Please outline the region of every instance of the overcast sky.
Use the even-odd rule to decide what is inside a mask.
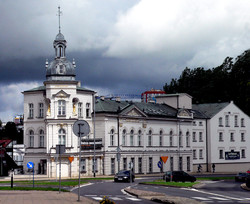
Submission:
[[[244,0],[131,0],[28,0],[0,0],[0,103],[0,119],[5,122],[12,120],[16,114],[23,114],[23,96],[20,92],[42,85],[45,80],[45,60],[53,61],[54,55],[53,42],[58,32],[58,23],[57,8],[59,4],[63,14],[61,18],[61,30],[67,41],[66,55],[68,60],[75,59],[77,67],[77,80],[81,81],[84,87],[97,91],[98,95],[119,94],[135,94],[139,95],[143,92],[152,88],[162,89],[165,83],[169,83],[172,78],[178,78],[185,67],[194,68],[199,67],[212,68],[220,65],[227,56],[236,57],[250,47],[250,1]]]

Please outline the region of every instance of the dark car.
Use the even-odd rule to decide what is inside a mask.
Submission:
[[[167,171],[163,176],[163,180],[168,181],[172,181],[179,182],[177,181],[186,182],[184,181],[195,182],[196,180],[196,178],[183,171]]]
[[[130,182],[130,177],[132,174],[131,180],[132,178],[132,182],[134,182],[135,177],[133,173],[133,171],[131,174],[129,170],[123,170],[119,171],[119,172],[115,174],[114,179],[115,182],[121,181]]]
[[[235,181],[246,181],[246,179],[249,175],[250,177],[250,173],[240,172],[236,174],[238,175],[235,176]]]

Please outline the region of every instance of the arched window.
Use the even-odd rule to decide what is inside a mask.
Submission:
[[[159,146],[163,146],[163,134],[162,130],[160,130],[159,137]]]
[[[182,131],[179,131],[179,146],[182,146]]]
[[[29,147],[34,147],[34,132],[35,131],[31,130],[29,132]]]
[[[130,133],[130,146],[134,146],[134,130],[131,130]]]
[[[114,129],[111,129],[110,134],[110,146],[114,146]]]
[[[41,129],[39,132],[39,147],[44,147],[44,131]]]
[[[122,146],[126,146],[126,131],[127,130],[123,129],[122,136]]]
[[[61,128],[59,131],[58,138],[58,140],[59,144],[64,145],[66,144],[66,134],[65,130]]]
[[[153,131],[149,130],[148,135],[148,146],[152,146],[152,132]]]
[[[138,146],[142,146],[142,140],[141,142],[142,139],[142,135],[141,137],[142,133],[140,129],[138,132]]]

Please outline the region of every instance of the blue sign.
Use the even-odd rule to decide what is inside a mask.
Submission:
[[[28,169],[33,169],[34,165],[34,163],[32,162],[28,162],[27,165]]]
[[[162,161],[159,161],[157,164],[159,168],[162,168]]]

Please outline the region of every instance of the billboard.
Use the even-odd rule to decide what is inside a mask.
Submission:
[[[234,150],[231,150],[231,152],[225,152],[225,160],[233,160],[240,159],[240,152],[237,151],[236,153]]]

